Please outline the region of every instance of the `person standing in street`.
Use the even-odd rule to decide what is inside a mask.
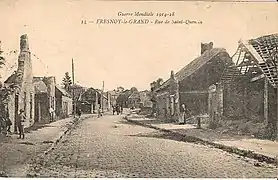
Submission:
[[[115,114],[116,110],[116,109],[115,105],[112,106],[113,112],[113,116]]]
[[[51,106],[49,109],[50,118],[50,122],[53,122],[54,120],[53,113],[54,115],[54,110]]]
[[[182,104],[180,112],[179,124],[182,125],[180,124],[185,124],[185,123],[186,119],[185,121],[186,115],[185,117],[186,109],[186,105],[184,104]]]
[[[78,109],[77,114],[80,119],[82,113],[81,109]]]
[[[18,129],[19,131],[19,135],[18,139],[22,138],[23,139],[25,138],[24,129],[24,125],[23,123],[25,122],[26,118],[24,114],[24,110],[20,109],[20,111],[18,115],[17,124]]]
[[[99,119],[101,115],[102,117],[101,108],[102,107],[99,107],[98,110],[98,117]]]

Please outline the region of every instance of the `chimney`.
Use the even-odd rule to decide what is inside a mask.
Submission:
[[[173,70],[172,69],[170,78],[173,79],[175,78],[175,75]]]
[[[29,51],[29,47],[28,38],[27,34],[25,34],[21,36],[20,39],[20,50],[23,51]]]
[[[209,42],[211,43],[201,43],[201,56],[205,51],[213,49],[213,42]]]

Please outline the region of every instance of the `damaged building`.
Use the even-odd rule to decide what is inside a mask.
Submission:
[[[278,77],[277,79],[278,55],[278,34],[272,34],[253,39],[242,41],[244,40],[239,41],[238,48],[233,58],[233,64],[227,66],[223,74],[219,83],[213,85],[214,87],[210,94],[210,105],[211,103],[210,114],[211,119],[216,124],[226,123],[222,121],[229,119],[235,121],[239,121],[239,125],[248,121],[252,124],[263,125],[265,132],[272,136],[276,136],[275,134],[277,127],[277,89]],[[260,129],[257,128],[256,130],[250,133],[254,134],[259,133]],[[248,126],[244,129],[244,131],[248,132]],[[223,118],[214,118],[219,116]],[[221,119],[223,120],[217,123]]]
[[[179,117],[180,108],[183,103],[189,108],[193,115],[197,115],[204,114],[208,113],[208,107],[209,87],[213,84],[219,81],[222,74],[227,64],[231,63],[231,59],[229,55],[224,48],[214,48],[212,42],[209,43],[201,43],[201,55],[195,59],[183,68],[178,72],[176,74],[172,71],[169,79],[160,86],[154,90],[156,95],[155,100],[156,114],[161,118],[171,121],[177,121]]]

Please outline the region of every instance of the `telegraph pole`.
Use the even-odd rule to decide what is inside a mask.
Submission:
[[[102,105],[104,105],[103,101],[104,89],[104,81],[102,81],[102,85],[101,98],[101,104],[102,112],[104,112],[104,106]]]
[[[75,81],[74,66],[74,61],[72,57],[72,74],[73,86],[72,90],[73,98],[73,103],[74,109],[73,110],[74,118],[76,115],[76,109],[75,94],[75,88],[74,90]]]

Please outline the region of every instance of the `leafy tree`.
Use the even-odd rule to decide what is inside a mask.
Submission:
[[[135,87],[133,87],[130,89],[131,93],[136,92],[138,92],[138,89]]]
[[[157,88],[161,86],[163,83],[164,82],[162,78],[158,78],[157,80],[152,82],[151,84],[150,82],[151,90],[152,91],[153,91]]]
[[[158,78],[156,82],[157,84],[157,86],[161,86],[163,82],[163,79],[162,78]]]
[[[118,104],[123,106],[124,107],[128,106],[127,105],[128,98],[131,94],[131,91],[130,90],[126,90],[124,91],[117,97],[116,102]]]
[[[64,78],[63,77],[63,82],[62,83],[65,89],[65,90],[70,91],[70,87],[72,84],[72,82],[71,77],[70,77],[68,72],[66,72]]]
[[[122,86],[118,86],[120,87],[117,87],[117,92],[121,93],[122,91],[123,93],[124,89]]]

